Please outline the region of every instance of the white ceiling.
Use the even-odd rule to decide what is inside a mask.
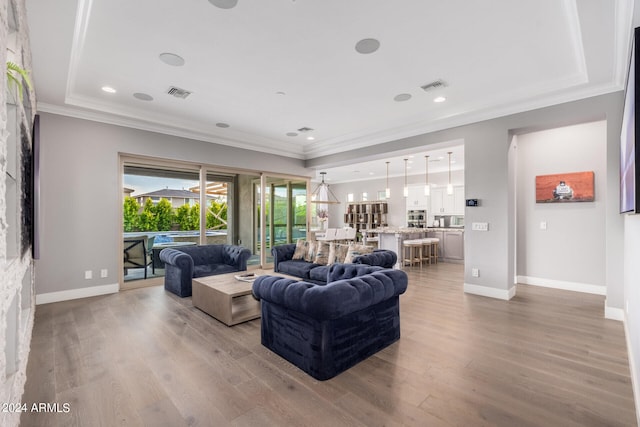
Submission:
[[[623,89],[631,28],[632,0],[483,0],[405,0],[400,2],[356,0],[238,0],[236,8],[220,9],[206,0],[27,0],[33,57],[33,73],[40,111],[52,112],[306,159],[526,110]],[[372,54],[358,54],[354,44],[367,37],[380,40],[380,49]],[[184,67],[169,66],[158,59],[166,51],[184,57]],[[171,85],[194,92],[186,99],[177,99],[165,93]],[[442,90],[426,92],[419,87],[441,78],[448,86]],[[307,126],[315,130],[292,137],[285,134]],[[136,92],[151,95],[154,101],[142,101],[131,96]],[[395,102],[394,96],[405,93],[413,96],[406,102]],[[106,84],[118,90],[115,94],[104,93],[100,88]],[[446,102],[433,103],[436,95],[446,96]],[[228,128],[217,127],[215,123],[228,123]]]

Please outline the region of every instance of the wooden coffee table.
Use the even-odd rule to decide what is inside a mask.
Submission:
[[[260,302],[252,296],[252,282],[246,282],[238,280],[233,276],[250,273],[258,275],[273,275],[301,280],[291,276],[286,276],[269,270],[255,269],[253,270],[203,277],[192,280],[192,302],[195,307],[210,315],[228,326],[259,318],[261,314]]]

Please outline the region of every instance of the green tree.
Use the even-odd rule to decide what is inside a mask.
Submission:
[[[307,208],[306,204],[297,204],[295,208],[295,216],[294,223],[297,225],[306,225],[306,216]]]
[[[173,210],[170,202],[165,198],[161,198],[157,205],[155,207],[155,213],[157,228],[158,231],[166,231],[170,230],[174,217]]]
[[[155,212],[155,208],[151,199],[147,199],[141,212],[139,216],[139,227],[140,231],[158,231],[157,218]]]
[[[190,205],[186,204],[181,205],[176,211],[175,220],[178,224],[181,230],[191,230],[190,209]]]
[[[189,213],[190,219],[190,224],[191,228],[188,229],[190,230],[199,230],[200,224],[200,205],[198,204],[194,204],[191,208]]]
[[[123,211],[123,219],[124,231],[127,232],[138,231],[139,223],[139,214],[140,206],[137,202],[133,197],[128,196],[124,198]]]

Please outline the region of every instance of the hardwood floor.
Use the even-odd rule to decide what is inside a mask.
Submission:
[[[636,421],[623,324],[602,318],[604,297],[522,285],[518,287],[517,296],[509,302],[463,294],[461,265],[443,264],[409,268],[410,286],[401,299],[401,340],[329,381],[318,382],[260,345],[260,319],[230,328],[192,307],[190,298],[180,299],[158,287],[136,289],[105,296],[37,306],[23,403],[44,402],[71,405],[68,413],[22,413],[21,426],[227,426],[593,426],[635,426]]]

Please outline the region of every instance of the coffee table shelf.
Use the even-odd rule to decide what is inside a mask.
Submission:
[[[238,281],[234,276],[240,273],[235,272],[226,274],[203,277],[192,280],[192,304],[197,308],[229,326],[255,319],[261,316],[261,303],[252,296],[252,282]],[[298,278],[284,275],[267,270],[257,269],[249,271],[258,275],[274,275],[299,280]]]
[[[228,274],[204,277],[192,280],[192,301],[194,306],[229,326],[230,326],[260,317],[260,302],[254,299],[252,295],[252,283],[235,280],[234,274]]]

